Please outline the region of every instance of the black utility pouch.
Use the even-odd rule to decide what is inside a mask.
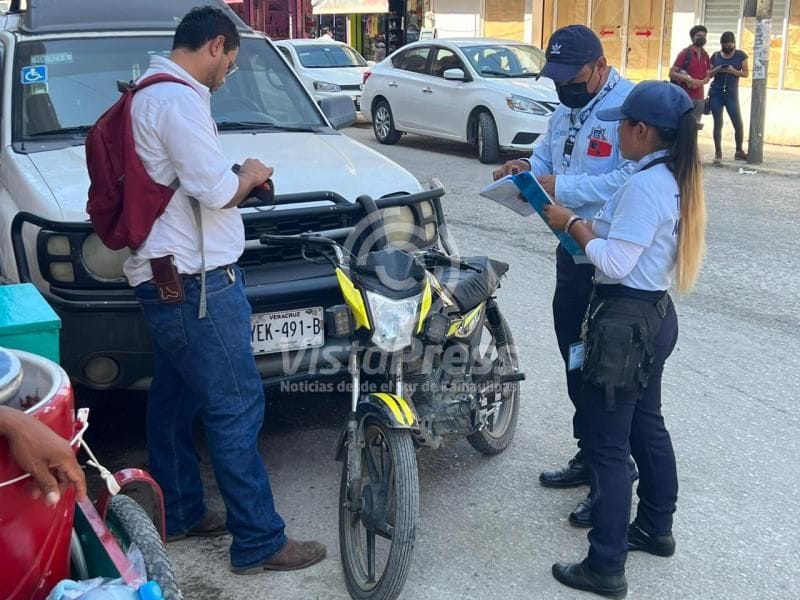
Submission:
[[[616,393],[639,393],[646,387],[653,358],[653,343],[660,324],[660,315],[652,304],[638,300],[623,298],[605,298],[587,322],[585,341],[586,347],[583,368],[584,379],[590,384],[605,390],[607,410],[614,411],[616,402]]]

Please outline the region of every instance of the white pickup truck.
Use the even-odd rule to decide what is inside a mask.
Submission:
[[[5,283],[33,281],[62,319],[61,363],[75,382],[91,388],[147,389],[152,371],[150,341],[138,305],[121,271],[128,252],[108,250],[92,231],[85,209],[89,182],[85,164],[84,141],[89,127],[118,97],[118,83],[137,79],[146,69],[153,54],[168,55],[177,21],[196,4],[195,0],[37,0],[27,11],[15,0],[7,13],[0,15],[0,67],[2,75],[0,149],[0,276]],[[263,247],[257,239],[265,233],[294,234],[311,231],[346,237],[363,214],[354,199],[363,193],[372,196],[400,227],[391,240],[425,247],[439,244],[443,221],[439,194],[424,191],[418,181],[405,169],[336,130],[356,119],[351,100],[342,97],[317,104],[269,39],[248,27],[220,0],[215,0],[236,19],[242,38],[237,71],[212,98],[212,108],[224,148],[233,163],[252,156],[275,168],[274,181],[278,197],[292,201],[273,210],[241,209],[247,236],[246,250],[239,263],[245,272],[248,297],[254,310],[254,351],[264,381],[285,379],[287,363],[300,373],[306,365],[290,359],[293,349],[327,346],[321,310],[342,301],[335,275],[328,265],[305,262],[296,250]],[[266,320],[276,324],[264,335]]]

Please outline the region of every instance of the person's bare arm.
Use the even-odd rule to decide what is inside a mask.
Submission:
[[[732,67],[729,68],[728,73],[736,76],[742,78],[749,78],[749,70],[748,59],[744,59],[742,63],[741,69],[736,69]]]
[[[12,458],[21,469],[31,475],[37,486],[34,497],[44,496],[47,504],[53,505],[59,502],[63,489],[74,484],[78,501],[86,498],[87,493],[85,476],[76,459],[73,450],[68,441],[61,437],[35,418],[18,409],[7,407],[0,407],[0,436],[7,438]]]

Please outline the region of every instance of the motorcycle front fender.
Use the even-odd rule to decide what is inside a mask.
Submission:
[[[398,395],[386,393],[373,393],[362,396],[359,402],[356,413],[357,418],[360,424],[368,416],[376,417],[390,429],[410,429],[416,426],[417,418],[412,403]]]
[[[398,395],[383,393],[372,393],[363,395],[359,401],[354,420],[360,429],[365,418],[370,417],[375,418],[390,429],[411,429],[417,426],[417,417],[412,403]],[[342,461],[346,454],[346,446],[348,439],[349,424],[341,433],[337,447],[336,460]]]

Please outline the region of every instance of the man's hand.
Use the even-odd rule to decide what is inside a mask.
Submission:
[[[233,198],[222,208],[227,209],[236,207],[245,200],[250,197],[253,188],[264,184],[274,173],[274,169],[265,165],[260,161],[256,159],[248,158],[241,165],[238,172],[239,184],[237,191]]]
[[[0,434],[7,438],[12,458],[21,469],[31,475],[38,487],[34,492],[34,498],[44,495],[47,505],[56,505],[61,497],[61,492],[69,485],[75,485],[77,500],[85,499],[87,494],[85,476],[68,441],[64,439],[33,417],[19,410],[8,407],[0,407]]]
[[[530,164],[524,160],[514,159],[504,163],[503,166],[493,171],[493,178],[495,181],[505,176],[517,174],[521,172],[530,170]]]
[[[551,197],[555,198],[556,184],[556,175],[545,175],[537,177],[538,182],[542,187]]]
[[[560,205],[554,204],[544,205],[544,212],[547,223],[554,229],[562,231],[569,219],[574,213],[569,209]]]
[[[253,187],[263,184],[271,177],[274,172],[274,168],[265,166],[259,159],[248,158],[242,163],[239,174],[241,177],[243,175],[253,181]]]

